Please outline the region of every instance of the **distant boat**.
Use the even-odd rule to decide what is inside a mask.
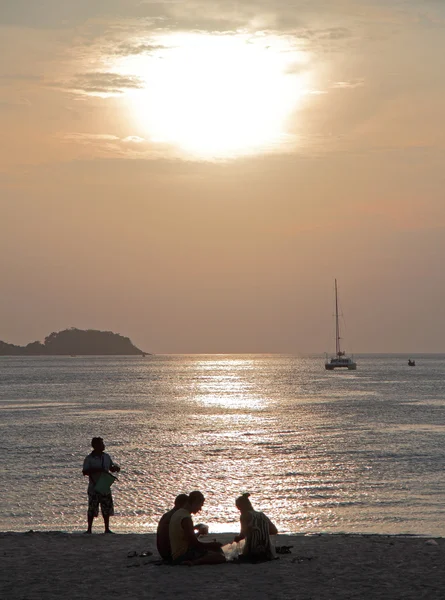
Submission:
[[[353,356],[350,357],[346,356],[345,352],[341,350],[340,339],[341,341],[339,323],[338,298],[337,281],[335,278],[335,315],[336,331],[335,336],[336,352],[336,356],[325,361],[325,368],[328,370],[333,370],[337,368],[345,368],[349,370],[356,370],[358,364],[353,360]]]
[[[415,360],[409,359],[408,362],[408,366],[414,366],[416,365]]]

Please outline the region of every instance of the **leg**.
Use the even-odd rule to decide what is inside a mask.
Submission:
[[[96,493],[91,493],[93,494],[88,494],[88,507],[87,518],[88,528],[86,533],[91,534],[92,532],[92,527],[94,518],[98,516],[99,505],[99,501],[98,497]]]
[[[110,516],[108,515],[103,515],[104,524],[105,528],[105,533],[110,533],[109,524]]]
[[[88,529],[87,529],[86,533],[91,534],[92,532],[92,526],[94,517],[88,513],[87,516]]]
[[[201,557],[195,560],[186,562],[181,564],[187,564],[190,566],[208,565],[213,564],[218,564],[225,563],[226,559],[223,553],[210,551]]]
[[[114,508],[113,501],[111,493],[106,495],[100,495],[99,498],[103,519],[104,521],[105,533],[112,533],[109,527],[110,516],[114,516]]]

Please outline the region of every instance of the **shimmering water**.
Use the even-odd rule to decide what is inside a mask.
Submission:
[[[84,456],[89,453],[91,436],[103,436],[109,453],[123,468],[114,489],[116,514],[111,523],[116,532],[153,532],[160,515],[172,505],[175,494],[201,488],[207,497],[200,520],[209,523],[213,531],[236,531],[239,515],[233,504],[236,495],[249,490],[254,506],[265,511],[284,532],[365,532],[445,535],[445,356],[416,357],[418,366],[409,369],[406,357],[360,356],[357,372],[326,372],[322,359],[272,355],[197,355],[132,358],[38,358],[0,358],[0,471],[1,477],[0,530],[83,530],[85,523],[87,480],[80,474]]]

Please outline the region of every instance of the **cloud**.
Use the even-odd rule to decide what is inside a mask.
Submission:
[[[70,82],[65,86],[82,93],[92,95],[113,95],[122,93],[127,89],[139,89],[143,87],[141,79],[135,76],[124,76],[117,73],[107,72],[94,72],[79,74]]]
[[[0,25],[29,27],[35,29],[47,29],[71,27],[84,23],[89,19],[102,16],[117,16],[126,6],[129,14],[138,8],[139,0],[48,0],[1,0],[0,5]]]
[[[351,33],[350,29],[343,27],[330,27],[322,29],[313,29],[301,30],[299,33],[299,37],[314,40],[320,40],[318,41],[326,40],[330,41],[341,40],[346,39],[351,37]]]
[[[160,153],[153,152],[153,149],[145,139],[137,135],[130,135],[122,137],[113,134],[103,133],[71,132],[64,133],[56,134],[56,138],[68,144],[78,147],[80,152],[79,156],[83,156],[84,152],[82,148],[89,147],[88,152],[94,151],[96,156],[106,157],[110,159],[119,157],[122,158],[131,159],[144,157],[148,159],[156,158]]]
[[[362,78],[358,78],[360,79],[355,79],[347,81],[337,81],[333,83],[331,87],[335,89],[349,89],[353,88],[362,87],[364,84],[364,79]]]
[[[114,21],[118,19],[121,24],[124,19],[156,19],[170,28],[200,28],[212,30],[229,29],[254,24],[268,28],[287,29],[307,25],[308,18],[314,24],[320,21],[320,16],[324,15],[324,20],[343,18],[359,14],[378,19],[379,14],[393,12],[402,15],[419,15],[419,0],[345,0],[341,2],[318,0],[297,3],[286,0],[240,0],[236,2],[228,2],[224,0],[158,0],[152,1],[132,0],[3,0],[0,3],[0,25],[29,27],[35,29],[48,29],[76,27],[93,20]],[[443,16],[443,0],[423,0],[421,4],[422,15]],[[333,26],[332,35],[336,36],[335,29],[339,29],[340,36],[342,28]]]
[[[5,85],[9,85],[12,83],[20,81],[29,82],[39,82],[43,80],[43,76],[28,74],[22,74],[13,73],[7,74],[0,75],[0,86]]]
[[[132,44],[128,44],[122,43],[114,50],[114,54],[124,56],[134,55],[151,54],[161,50],[165,49],[165,46],[161,45],[152,44],[146,43]]]
[[[139,144],[145,142],[145,139],[141,137],[135,135],[131,135],[126,137],[121,141],[128,143],[134,143]]]
[[[74,132],[70,133],[65,133],[61,136],[63,139],[75,141],[81,143],[101,142],[103,141],[107,142],[112,141],[119,141],[120,137],[110,134],[102,134],[82,133]]]

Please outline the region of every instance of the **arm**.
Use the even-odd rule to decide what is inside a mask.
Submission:
[[[115,463],[114,462],[112,458],[108,455],[108,456],[110,463],[109,471],[113,473],[116,472],[120,472],[120,466]]]
[[[273,522],[269,520],[269,535],[277,535],[278,531],[277,528]]]
[[[93,468],[89,468],[85,469],[85,467],[82,472],[84,476],[93,474],[100,473],[104,470],[101,469]]]
[[[185,534],[189,547],[193,547],[202,550],[209,550],[218,551],[222,546],[221,542],[216,542],[204,543],[200,542],[195,534],[192,519],[189,517],[187,517],[182,520],[181,524]]]
[[[195,525],[194,526],[195,535],[199,536],[203,535],[207,535],[209,533],[209,529],[208,526],[200,523]]]
[[[240,534],[234,538],[234,542],[238,542],[246,538],[248,532],[250,521],[249,515],[243,514],[240,517],[240,522],[241,526],[240,530]]]

